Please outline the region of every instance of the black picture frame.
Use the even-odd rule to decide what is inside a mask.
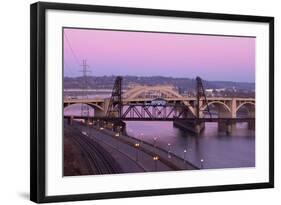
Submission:
[[[274,17],[257,16],[209,13],[150,9],[102,6],[74,4],[56,3],[39,2],[31,5],[30,10],[30,103],[30,188],[30,199],[35,202],[39,203],[69,201],[102,199],[147,196],[191,193],[220,191],[241,190],[249,189],[270,188],[274,188]],[[237,184],[233,184],[216,186],[210,186],[186,188],[178,188],[151,190],[116,192],[67,195],[53,196],[46,196],[45,182],[46,170],[45,160],[46,142],[45,136],[46,130],[45,126],[46,106],[46,99],[45,90],[46,86],[45,77],[46,72],[45,67],[45,41],[46,11],[47,9],[74,11],[131,14],[168,17],[193,18],[200,19],[211,19],[235,21],[260,22],[269,24],[269,92],[269,160],[269,181],[261,183]]]

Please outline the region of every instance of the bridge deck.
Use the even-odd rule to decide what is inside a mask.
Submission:
[[[255,118],[148,118],[150,117],[145,118],[131,117],[111,118],[107,117],[81,116],[64,116],[65,119],[71,119],[69,118],[78,119],[98,120],[111,121],[116,121],[120,120],[125,121],[171,121],[180,120],[194,122],[244,122],[255,121]]]
[[[208,97],[207,100],[210,101],[230,101],[234,99],[238,101],[255,101],[255,98],[251,98],[231,97]],[[71,103],[69,104],[76,103],[93,103],[104,102],[105,99],[95,98],[93,99],[64,99],[64,103]],[[128,99],[124,98],[123,97],[122,102],[126,103],[127,102],[148,102],[154,100],[151,98],[140,98]],[[175,98],[165,98],[165,100],[170,101],[196,101],[196,97],[184,97],[180,98],[179,97]]]

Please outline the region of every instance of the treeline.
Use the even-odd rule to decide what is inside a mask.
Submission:
[[[196,80],[188,78],[178,78],[158,76],[149,77],[127,76],[123,76],[123,88],[127,88],[131,87],[135,85],[172,85],[181,90],[186,90],[184,91],[193,90],[196,88]],[[88,76],[86,79],[82,77],[64,77],[64,89],[83,89],[86,84],[88,89],[112,89],[115,81],[116,76]],[[220,81],[207,81],[203,80],[203,82],[205,89],[219,89],[223,88],[228,89],[232,89],[250,91],[255,91],[255,84],[253,83],[238,82]]]

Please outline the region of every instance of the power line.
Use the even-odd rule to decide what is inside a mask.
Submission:
[[[82,70],[79,71],[82,72],[83,80],[84,82],[82,83],[83,97],[86,99],[88,99],[88,91],[87,93],[88,85],[88,73],[92,72],[87,68],[89,68],[89,64],[88,66],[86,60],[83,60],[82,64],[81,67],[82,65]],[[90,106],[86,105],[81,104],[81,116],[85,116],[89,117],[89,107]]]
[[[67,36],[65,32],[64,31],[64,35],[67,43],[74,58],[78,66],[79,66],[79,61],[80,63],[79,59],[75,53],[72,47],[68,37]]]
[[[66,72],[65,71],[69,72],[67,73],[70,74],[70,78],[71,76],[75,76],[78,74],[74,72],[73,71],[70,67],[72,66],[69,66],[67,62],[65,60],[64,63],[64,76]]]

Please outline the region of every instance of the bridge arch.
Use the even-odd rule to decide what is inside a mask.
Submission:
[[[219,101],[211,101],[209,102],[208,102],[208,106],[214,105],[217,109],[218,113],[218,117],[231,117],[231,109],[226,103]],[[206,110],[207,106],[207,105],[205,105],[202,110]]]
[[[236,112],[236,116],[237,114],[241,108],[245,108],[247,111],[247,117],[255,117],[255,103],[253,102],[245,102],[241,103],[238,107],[237,105]]]
[[[96,104],[92,103],[76,103],[66,104],[65,102],[64,107],[64,109],[66,109],[74,105],[81,105],[81,104],[90,106],[91,108],[96,109],[104,110],[104,108]]]
[[[80,105],[87,105],[91,107],[94,111],[94,115],[97,116],[103,116],[104,114],[104,108],[96,104],[92,103],[69,103],[71,104],[64,103],[64,111],[68,110],[66,109],[73,107],[71,106]]]
[[[138,91],[142,89],[143,89],[144,86],[137,86],[125,92],[123,95],[126,99],[127,96],[129,96]]]
[[[216,105],[223,106],[227,111],[231,112],[231,110],[229,106],[223,102],[219,101],[210,101],[212,102],[208,102],[208,106],[213,105],[218,106]],[[203,108],[204,111],[207,107],[207,106],[206,104]]]
[[[124,96],[129,100],[137,98],[137,96],[138,96],[147,92],[151,92],[154,91],[167,96],[163,98],[166,98],[176,97],[178,98],[182,98],[184,97],[177,92],[173,90],[172,89],[172,88],[165,86],[139,86],[141,87],[137,87],[130,90],[125,93]]]
[[[238,107],[237,105],[236,112],[238,112],[240,108],[244,106],[248,111],[249,111],[254,109],[255,111],[255,103],[253,102],[245,102],[241,103]]]

